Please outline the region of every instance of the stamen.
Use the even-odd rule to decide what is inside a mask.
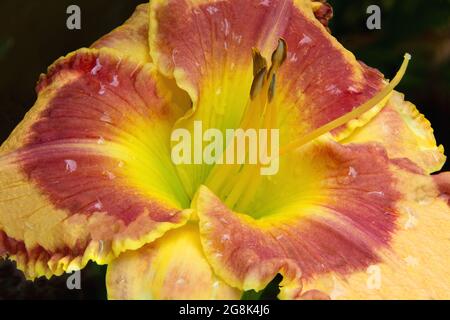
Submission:
[[[285,61],[287,57],[287,45],[285,40],[281,38],[280,38],[278,42],[278,45],[275,51],[273,52],[271,60],[272,64],[268,77],[270,80],[270,77],[276,73],[276,72],[282,65]]]
[[[264,68],[268,69],[267,68],[267,63],[266,59],[262,56],[258,49],[253,48],[252,57],[253,55],[253,76],[256,77],[259,72]]]
[[[283,155],[300,147],[333,130],[362,115],[374,107],[387,98],[401,81],[407,69],[409,62],[411,59],[411,55],[407,53],[404,57],[404,60],[399,70],[393,80],[381,91],[376,95],[362,105],[356,108],[352,111],[330,122],[295,141],[286,145],[280,151],[280,155]]]
[[[253,73],[254,77],[250,92],[250,98],[247,104],[240,126],[243,130],[250,129],[267,129],[274,128],[277,123],[276,111],[271,103],[274,99],[276,86],[276,73],[285,61],[287,57],[287,46],[285,40],[279,39],[277,49],[272,53],[270,70],[268,69],[266,61],[257,49],[253,49]],[[232,164],[225,164],[223,165],[216,165],[212,170],[205,184],[222,197],[227,205],[231,208],[236,207],[244,207],[249,202],[256,191],[261,177],[257,171],[260,170],[260,165],[254,165],[246,164],[242,165]],[[224,152],[226,155],[228,148],[234,146],[234,142],[229,144]]]
[[[275,95],[276,77],[275,73],[272,77],[272,80],[269,87],[268,96],[269,103],[272,102],[273,99]]]
[[[254,78],[251,88],[250,94],[251,100],[254,100],[260,93],[264,86],[265,80],[264,82],[267,72],[267,71],[266,67],[263,67],[257,74]]]

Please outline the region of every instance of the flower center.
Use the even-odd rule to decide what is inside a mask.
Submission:
[[[276,84],[276,73],[285,61],[287,54],[287,46],[284,40],[280,39],[277,47],[272,56],[270,69],[267,62],[255,48],[253,52],[253,73],[254,77],[250,93],[250,97],[240,126],[242,130],[253,129],[265,129],[269,130],[277,128],[277,112],[276,107],[272,102],[275,94]],[[256,193],[262,178],[260,171],[261,163],[255,164],[216,164],[209,175],[205,183],[212,191],[222,199],[229,208],[242,212],[247,208]],[[403,63],[393,80],[376,95],[362,105],[354,109],[350,112],[318,128],[281,148],[279,154],[271,154],[272,159],[280,157],[287,154],[362,115],[380,103],[384,105],[395,88],[400,82],[404,75],[411,57],[409,54],[405,54]],[[225,148],[234,148],[236,144],[232,143]],[[270,136],[265,146],[271,146]]]
[[[277,48],[272,55],[270,68],[268,68],[267,62],[257,49],[253,49],[253,75],[254,77],[250,92],[250,98],[247,104],[240,126],[244,131],[250,129],[262,129],[269,130],[276,129],[277,123],[277,118],[276,109],[272,102],[275,94],[276,78],[276,73],[285,61],[287,56],[287,46],[285,40],[279,39]],[[234,164],[216,165],[212,170],[205,184],[213,191],[222,198],[229,207],[238,209],[246,207],[254,194],[259,184],[261,177],[260,171],[261,163],[255,164]],[[265,144],[260,145],[260,147],[266,148],[272,144],[272,136],[269,135]],[[227,153],[229,148],[234,148],[236,143],[231,143],[226,148],[225,153]],[[267,154],[267,150],[260,150],[260,154]],[[279,154],[273,155],[272,153],[271,158],[278,158]],[[246,150],[245,157],[249,157],[249,150]]]

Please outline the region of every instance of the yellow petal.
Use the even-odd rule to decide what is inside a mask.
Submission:
[[[450,210],[447,195],[442,194],[438,185],[434,183],[433,178],[420,173],[420,169],[408,163],[402,163],[391,167],[397,180],[397,187],[402,193],[402,198],[397,204],[397,211],[399,215],[394,233],[389,247],[379,251],[380,260],[369,266],[364,270],[344,277],[334,274],[320,276],[304,285],[308,288],[315,288],[327,293],[334,299],[450,299],[450,272],[447,264],[450,259],[450,242],[448,236],[450,228]],[[440,186],[448,185],[450,180],[448,174],[440,176]]]
[[[136,9],[132,16],[122,25],[103,37],[96,41],[91,47],[96,49],[107,48],[114,49],[118,51],[122,54],[133,58],[143,63],[151,62],[151,58],[149,54],[148,31],[148,21],[149,17],[148,4],[141,4]]]
[[[285,273],[285,280],[281,298],[302,298],[302,292],[316,290],[335,299],[341,287],[350,292],[346,297],[372,298],[372,291],[363,289],[369,279],[377,285],[379,268],[391,268],[392,272],[387,274],[386,291],[380,290],[378,298],[425,297],[424,292],[430,292],[428,298],[445,296],[449,285],[442,279],[450,279],[444,262],[448,261],[449,243],[447,238],[449,227],[449,211],[447,203],[435,185],[432,178],[421,174],[421,170],[408,160],[390,160],[383,148],[374,144],[344,146],[322,139],[297,150],[281,163],[278,175],[263,180],[250,204],[237,210],[231,210],[206,188],[201,188],[193,206],[199,218],[201,235],[206,255],[216,273],[229,283],[239,288],[260,290],[278,273]],[[410,270],[404,267],[431,254],[437,259],[433,263],[424,265],[427,269]],[[409,288],[405,279],[410,276],[418,282]],[[415,229],[416,217],[423,226]],[[449,181],[440,183],[443,190]],[[358,282],[348,284],[355,276]],[[302,282],[306,286],[300,292]],[[398,270],[403,272],[396,277]]]
[[[168,230],[184,225],[190,212],[182,210],[190,205],[171,162],[169,139],[172,126],[183,111],[176,107],[159,91],[153,68],[148,64],[140,64],[111,49],[83,49],[57,61],[42,78],[38,86],[38,101],[0,149],[0,230],[2,237],[1,252],[18,261],[18,267],[30,278],[52,275],[81,268],[90,260],[103,264],[108,262],[125,250],[136,249],[161,236]]]
[[[107,279],[108,295],[110,299],[158,300],[169,299],[191,300],[221,299],[239,299],[241,292],[230,287],[222,281],[214,274],[205,258],[201,247],[198,227],[192,224],[188,224],[182,228],[168,232],[164,237],[136,251],[128,252],[123,254],[108,266]]]
[[[395,91],[386,106],[375,118],[362,127],[360,123],[353,123],[350,125],[353,129],[350,135],[341,140],[341,143],[358,143],[375,142],[379,143],[385,147],[390,158],[407,158],[413,161],[428,173],[432,173],[440,170],[444,165],[446,158],[444,154],[443,146],[437,146],[436,142],[430,122],[421,114],[412,103],[404,101],[404,96]]]

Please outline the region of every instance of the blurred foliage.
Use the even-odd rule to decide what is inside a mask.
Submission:
[[[328,0],[333,6],[335,14],[330,26],[335,36],[362,61],[381,70],[389,79],[395,73],[406,51],[414,56],[407,74],[399,88],[432,122],[438,141],[450,148],[449,124],[450,112],[450,0],[357,0]],[[20,121],[35,99],[34,86],[39,75],[58,57],[78,48],[88,46],[102,35],[119,25],[131,14],[135,6],[145,0],[38,0],[0,0],[0,7],[0,140],[4,140]],[[67,276],[55,277],[50,280],[40,279],[34,282],[25,281],[22,275],[11,262],[0,262],[0,299],[106,299],[106,293],[104,281],[106,268],[91,263],[82,271],[82,290],[69,291],[66,287]],[[71,4],[78,4],[82,9],[82,31],[69,31],[66,27],[66,8]],[[382,10],[382,29],[370,31],[366,28],[367,6],[378,4]],[[279,275],[267,289],[261,292],[246,292],[242,299],[272,299],[276,297],[280,280]]]
[[[241,300],[275,300],[280,292],[279,286],[283,278],[279,273],[267,286],[264,290],[258,292],[254,290],[247,291],[242,294]]]

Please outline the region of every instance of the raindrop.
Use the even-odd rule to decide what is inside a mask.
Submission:
[[[411,229],[415,227],[418,223],[418,220],[415,215],[413,211],[408,207],[405,208],[405,209],[408,215],[408,219],[405,224],[404,227],[406,229]]]
[[[112,120],[108,113],[104,112],[100,118],[101,121],[109,123],[112,123]]]
[[[300,40],[298,44],[299,44],[299,46],[311,43],[312,41],[312,39],[308,36],[304,34],[302,39]]]
[[[92,67],[91,74],[95,76],[95,75],[99,74],[98,73],[102,68],[103,67],[101,63],[100,64],[100,60],[98,57],[96,60],[96,64],[93,68]]]
[[[219,11],[219,9],[213,6],[208,6],[206,10],[207,10],[210,15],[213,15]]]
[[[349,176],[353,178],[356,178],[358,174],[358,173],[354,167],[349,167],[348,177]]]
[[[180,278],[176,281],[176,285],[179,286],[180,286],[184,285],[186,281],[184,280],[186,279]]]
[[[99,210],[99,211],[103,209],[103,204],[100,200],[96,200],[98,201],[94,204],[93,208],[94,206],[94,209]]]
[[[231,238],[232,237],[228,234],[224,234],[221,238],[221,242],[223,243],[229,241]]]
[[[291,62],[297,62],[298,61],[298,57],[296,53],[293,53],[290,59]]]
[[[338,95],[342,93],[342,92],[336,85],[332,84],[330,85],[329,85],[324,89],[327,91],[335,95]]]
[[[373,192],[368,192],[368,195],[382,197],[386,196],[385,195],[383,191],[371,191]]]
[[[113,78],[113,79],[110,83],[110,85],[114,87],[118,87],[120,83],[118,79],[118,75],[114,75]]]
[[[225,36],[228,36],[230,32],[230,24],[228,20],[229,19],[224,19],[222,23],[222,31],[224,32]]]
[[[116,177],[112,172],[108,171],[104,171],[103,174],[104,175],[110,180],[114,180]]]
[[[349,93],[360,93],[360,91],[354,86],[352,85],[348,87],[347,90]]]
[[[418,266],[419,262],[418,259],[412,256],[408,256],[408,257],[404,259],[407,265],[407,266],[411,266],[413,267]]]
[[[97,141],[97,144],[102,145],[105,143],[105,140],[101,135]]]
[[[232,36],[233,40],[237,42],[239,44],[241,43],[242,39],[242,35],[236,34],[233,31]]]
[[[259,5],[267,7],[271,6],[270,5],[270,0],[261,0],[259,4]]]
[[[100,87],[99,91],[98,92],[99,95],[104,95],[106,93],[106,89],[105,85],[101,84]]]
[[[77,162],[74,160],[65,160],[65,168],[67,172],[72,173],[76,171],[77,169]]]

